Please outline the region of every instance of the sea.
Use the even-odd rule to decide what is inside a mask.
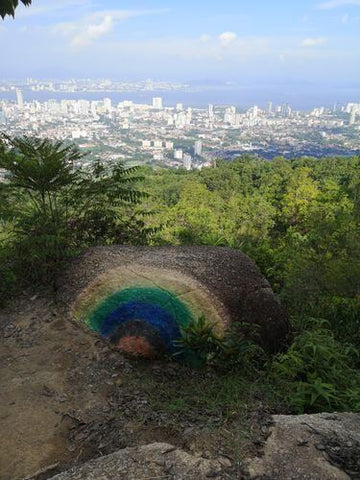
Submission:
[[[111,99],[114,104],[127,100],[142,104],[151,104],[154,96],[162,96],[164,106],[172,107],[179,103],[183,103],[184,107],[203,108],[210,104],[217,106],[224,106],[233,105],[241,109],[245,109],[256,104],[263,109],[268,101],[272,101],[274,105],[288,103],[294,110],[307,111],[320,106],[332,108],[335,104],[343,105],[349,102],[360,103],[360,87],[341,89],[329,88],[321,90],[305,87],[294,90],[284,89],[281,93],[278,89],[234,86],[207,86],[173,90],[129,91],[124,92],[112,91],[55,92],[47,91],[34,91],[23,88],[24,102],[36,100],[42,102],[52,99],[59,101],[63,99],[72,100],[84,99],[89,100],[101,100],[106,97]],[[6,92],[0,92],[0,100],[16,100],[15,90]]]

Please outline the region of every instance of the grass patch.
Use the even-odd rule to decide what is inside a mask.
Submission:
[[[124,380],[126,384],[130,383],[131,388],[137,388],[146,394],[153,410],[165,415],[171,415],[173,419],[180,418],[208,426],[213,425],[221,426],[232,421],[244,420],[247,415],[259,409],[270,413],[285,412],[286,408],[284,404],[280,404],[272,386],[262,373],[256,378],[248,376],[246,372],[240,370],[227,372],[208,367],[201,370],[195,370],[183,365],[164,365],[162,371],[155,374],[151,368],[145,365],[136,368],[135,374],[128,377]]]

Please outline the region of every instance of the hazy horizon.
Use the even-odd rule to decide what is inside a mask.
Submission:
[[[85,91],[69,92],[39,91],[23,90],[24,101],[40,101],[70,99],[77,100],[81,99],[98,100],[108,97],[115,103],[130,99],[136,103],[146,103],[151,104],[153,96],[162,96],[165,106],[170,107],[180,102],[187,106],[205,108],[208,104],[221,105],[234,105],[241,108],[247,108],[253,105],[257,105],[264,109],[267,102],[271,101],[275,104],[289,103],[292,107],[298,110],[310,110],[318,106],[323,106],[329,108],[334,106],[334,104],[341,105],[352,102],[358,102],[360,97],[356,89],[332,89],[319,91],[310,87],[295,90],[287,89],[277,90],[270,87],[265,89],[260,86],[249,87],[223,84],[223,85],[191,86],[187,89],[180,89],[164,91],[160,90],[139,91],[131,90],[121,92],[108,90],[100,91]],[[0,93],[0,100],[16,100],[16,94],[15,90]]]
[[[351,89],[351,99],[360,95],[360,0],[307,0],[294,4],[281,0],[269,3],[264,0],[245,2],[232,0],[216,4],[212,2],[184,0],[180,2],[160,0],[129,0],[125,1],[105,0],[65,0],[60,3],[55,0],[34,0],[30,8],[18,7],[15,20],[8,17],[0,23],[0,40],[5,47],[0,78],[110,78],[134,81],[146,79],[175,81],[199,85],[224,85],[231,82],[246,88],[266,89],[269,84],[273,91],[285,91],[285,95],[304,94],[304,86],[314,94],[329,90],[333,92]],[[334,97],[329,101],[341,101]]]

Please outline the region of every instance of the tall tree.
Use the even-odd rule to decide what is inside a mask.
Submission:
[[[75,145],[68,145],[60,141],[25,137],[12,139],[4,136],[0,149],[0,168],[5,171],[5,182],[1,183],[0,195],[0,213],[7,210],[15,227],[17,246],[21,256],[31,267],[33,271],[40,266],[45,268],[45,279],[48,275],[48,266],[57,267],[61,260],[74,249],[96,244],[112,243],[116,242],[123,228],[122,219],[123,207],[138,203],[145,195],[133,186],[141,177],[135,176],[136,167],[126,168],[120,163],[103,164],[96,162],[89,167],[83,166],[82,160],[84,156]],[[1,208],[4,200],[9,208]]]
[[[18,0],[0,0],[0,16],[4,19],[6,15],[9,15],[13,17],[15,16],[15,11],[18,6],[19,2]],[[32,0],[21,0],[21,1],[25,6],[29,6],[32,2]]]

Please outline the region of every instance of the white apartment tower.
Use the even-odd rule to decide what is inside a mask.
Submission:
[[[20,89],[16,89],[16,94],[17,104],[19,108],[23,108],[24,105],[23,98],[22,90]]]
[[[104,105],[104,109],[105,109],[107,113],[111,113],[112,109],[112,102],[110,98],[104,98],[103,105]]]
[[[189,154],[185,154],[183,157],[183,164],[184,168],[188,171],[192,169],[192,158]]]
[[[350,113],[349,124],[350,125],[354,125],[356,121],[356,110],[354,109],[352,109]]]
[[[200,156],[202,155],[202,142],[203,141],[199,140],[197,142],[196,140],[194,147],[194,151],[195,155]]]
[[[153,100],[153,108],[158,109],[162,109],[163,107],[163,101],[162,97],[154,97]]]
[[[213,104],[209,104],[208,109],[208,116],[210,120],[213,120],[214,116],[214,106]]]
[[[178,149],[176,150],[175,150],[174,154],[174,158],[177,160],[182,160],[183,158],[183,151],[182,149]]]

